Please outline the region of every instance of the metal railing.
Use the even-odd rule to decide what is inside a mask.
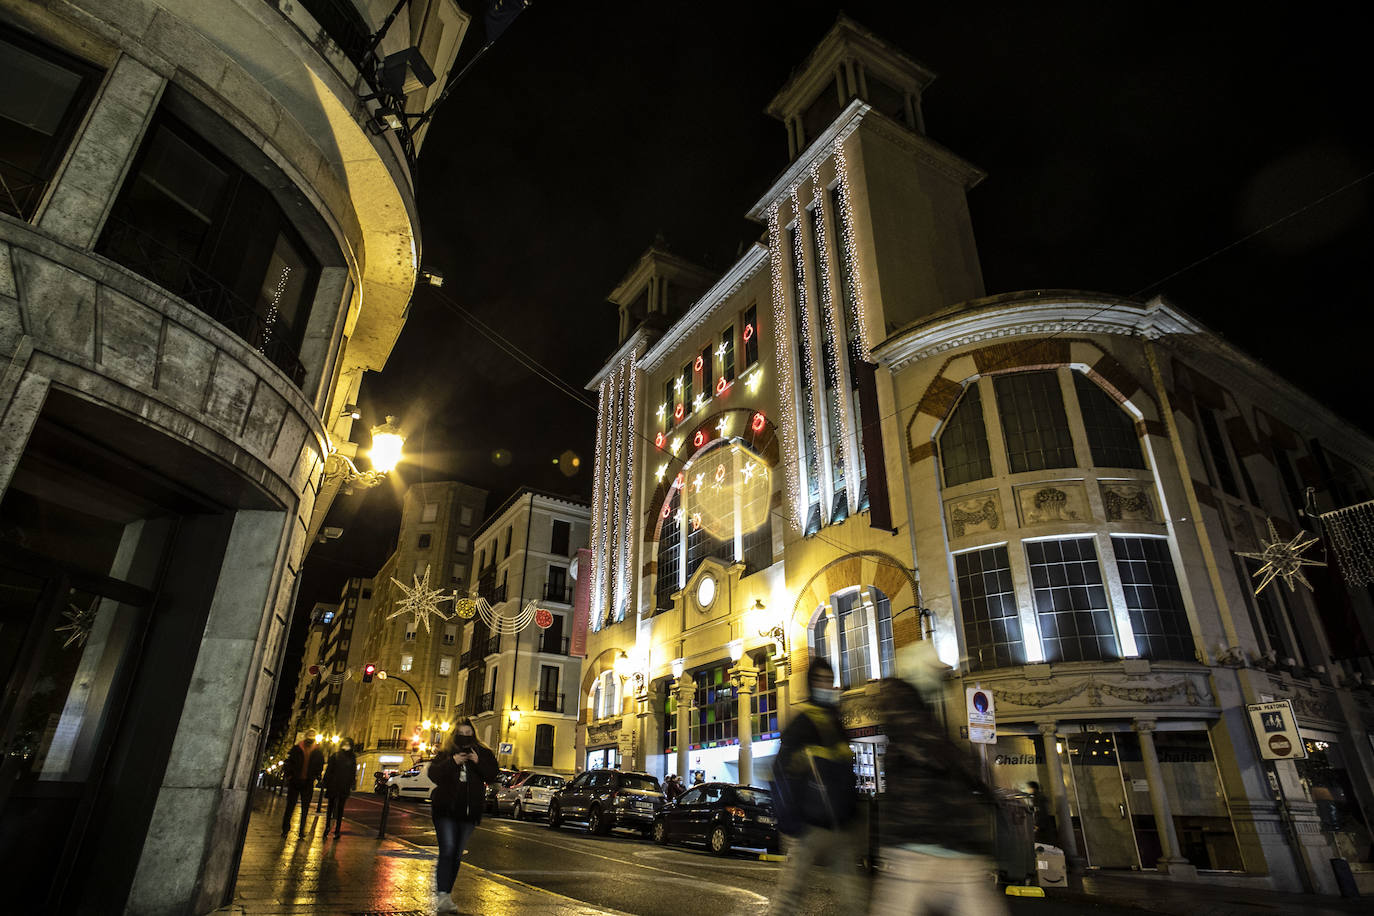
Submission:
[[[495,691],[490,691],[478,696],[476,713],[488,712],[494,710],[494,705]]]
[[[409,749],[412,745],[410,738],[386,738],[376,740],[376,749],[381,750],[404,750]]]
[[[559,693],[557,694],[541,692],[536,693],[535,700],[535,707],[536,711],[560,713],[564,713],[564,702],[565,694]]]
[[[500,652],[501,638],[499,634],[488,637],[484,644],[483,651],[484,656],[496,654]]]
[[[191,305],[246,342],[284,372],[299,386],[304,382],[305,369],[296,352],[280,332],[286,330],[266,321],[254,308],[220,281],[180,254],[137,227],[115,216],[110,216],[99,249],[103,254],[185,300]]]
[[[545,583],[543,594],[544,600],[567,604],[572,604],[572,587],[567,585],[554,582]]]
[[[4,160],[0,160],[0,212],[7,213],[27,222],[33,217],[49,182],[38,175]]]
[[[550,637],[545,634],[541,634],[538,651],[544,653],[562,655],[568,655],[570,647],[570,637]]]
[[[465,668],[472,664],[473,660],[473,650],[468,650],[461,653],[459,660],[459,668]]]

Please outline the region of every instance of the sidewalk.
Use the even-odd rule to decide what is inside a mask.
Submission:
[[[1205,875],[1195,882],[1179,882],[1148,874],[1088,874],[1081,879],[1081,888],[1046,889],[1047,900],[1105,903],[1135,907],[1149,912],[1179,916],[1257,916],[1262,913],[1290,916],[1345,916],[1371,913],[1371,900],[1367,898],[1346,899],[1339,897],[1284,893],[1256,887],[1227,886],[1212,882]]]
[[[305,839],[297,839],[295,821],[289,839],[279,836],[284,798],[262,791],[255,796],[233,903],[214,912],[263,916],[282,914],[338,914],[342,916],[428,916],[432,911],[435,853],[393,838],[377,839],[375,831],[345,819],[341,838],[324,837],[325,819],[312,808]],[[463,863],[454,892],[455,901],[465,916],[492,916],[515,913],[536,916],[604,916],[617,912],[598,908]]]

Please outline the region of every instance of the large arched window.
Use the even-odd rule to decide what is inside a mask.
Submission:
[[[854,587],[833,595],[830,604],[819,609],[811,627],[811,650],[813,657],[825,657],[835,669],[839,685],[845,689],[860,686],[868,681],[894,675],[894,650],[889,599],[879,589],[868,587]]]
[[[979,388],[976,380],[969,384],[939,437],[939,451],[945,487],[949,487],[993,476]]]
[[[1073,372],[1075,389],[1094,465],[1100,467],[1117,467],[1142,469],[1146,467],[1134,419],[1112,398],[1092,381],[1080,372]]]
[[[593,687],[590,700],[591,718],[595,720],[609,717],[619,713],[619,685],[618,678],[613,671],[607,670],[598,678]]]
[[[681,523],[677,518],[681,505],[680,491],[674,487],[671,493],[664,520],[661,526],[657,555],[656,610],[660,611],[672,609],[672,594],[680,588],[682,566]]]

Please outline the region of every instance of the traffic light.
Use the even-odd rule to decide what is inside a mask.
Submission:
[[[371,682],[377,670],[377,665],[369,663],[363,667],[362,682],[367,683]]]

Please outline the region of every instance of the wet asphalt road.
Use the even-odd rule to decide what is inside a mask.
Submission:
[[[584,827],[569,825],[552,832],[541,822],[522,822],[487,816],[474,834],[464,861],[525,883],[609,910],[645,916],[680,916],[683,912],[713,916],[763,916],[781,863],[760,861],[755,853],[739,852],[729,857],[713,856],[700,847],[660,847],[632,832],[616,831],[606,837],[590,836]],[[387,834],[430,849],[437,846],[427,804],[404,799],[391,804]],[[1142,911],[1096,903],[1028,899],[1008,899],[1012,914],[1135,914]],[[822,888],[814,895],[807,913],[816,916],[860,916],[865,908],[852,901],[838,901]],[[380,820],[381,798],[373,795],[353,795],[348,804],[348,817],[375,830]]]

